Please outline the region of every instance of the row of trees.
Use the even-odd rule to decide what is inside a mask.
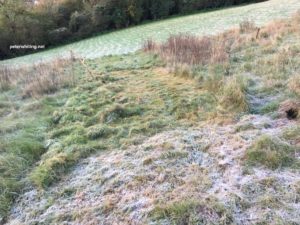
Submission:
[[[60,44],[68,40],[69,41],[87,37],[94,33],[126,27],[137,24],[146,20],[154,20],[181,13],[188,13],[196,10],[226,6],[250,2],[257,2],[263,0],[49,0],[39,1],[38,4],[33,4],[23,0],[0,0],[0,59],[8,58],[27,53],[32,50],[21,49],[15,50],[10,49],[10,45],[23,45],[27,44],[36,45],[44,45],[48,46]]]

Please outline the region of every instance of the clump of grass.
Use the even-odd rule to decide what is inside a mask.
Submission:
[[[185,158],[189,155],[188,154],[187,152],[175,151],[170,151],[162,153],[161,158],[164,159],[180,159]]]
[[[274,55],[274,66],[277,70],[276,72],[280,74],[281,73],[285,73],[289,67],[293,62],[292,58],[293,58],[290,51],[286,50],[281,50],[281,51]]]
[[[224,76],[223,71],[221,71],[215,67],[214,68],[210,67],[208,75],[204,77],[204,79],[201,86],[207,90],[213,93],[217,94],[220,90],[224,84]],[[220,67],[219,65],[218,67]]]
[[[251,122],[240,125],[235,128],[235,132],[240,132],[250,130],[256,129],[256,128],[253,123],[249,123]]]
[[[273,209],[282,207],[282,203],[283,204],[278,197],[270,194],[266,194],[262,196],[261,196],[258,201],[261,207],[266,208],[273,208]]]
[[[12,81],[14,76],[13,75],[12,70],[10,70],[10,69],[6,67],[2,67],[1,69],[0,67],[0,91],[6,91],[10,89],[13,84],[13,82]]]
[[[105,138],[111,135],[116,133],[118,129],[114,128],[104,125],[94,125],[96,126],[89,127],[87,133],[88,138],[91,139]]]
[[[141,115],[142,111],[142,110],[140,107],[136,106],[125,106],[117,104],[110,107],[103,112],[101,116],[101,121],[107,123],[111,123],[123,118],[139,115]]]
[[[288,81],[288,87],[291,91],[292,92],[300,96],[300,74],[296,74],[292,76],[291,76]]]
[[[284,131],[282,135],[283,138],[289,141],[296,142],[296,143],[300,143],[300,126],[294,126],[296,127],[292,127],[285,130]]]
[[[56,157],[52,157],[51,160],[48,160],[44,162],[33,170],[30,175],[30,180],[37,186],[41,188],[50,185],[57,177],[60,173],[62,173],[67,166],[67,164],[69,161],[69,157],[65,153],[61,153],[56,155]]]
[[[240,33],[249,33],[254,31],[255,29],[256,31],[256,27],[254,22],[249,20],[244,20],[246,21],[241,22],[239,26],[239,29]]]
[[[278,101],[275,101],[271,102],[265,105],[259,110],[261,112],[259,113],[265,114],[274,112],[278,110],[279,106],[279,102]]]
[[[185,200],[178,202],[172,203],[166,206],[161,206],[157,207],[153,210],[152,215],[155,220],[167,219],[173,224],[229,224],[233,223],[232,214],[222,205],[215,200],[209,200],[201,202],[194,200]]]
[[[149,39],[145,41],[142,48],[144,52],[145,51],[146,52],[155,50],[158,47],[156,42],[152,39]]]
[[[246,158],[247,162],[251,165],[263,165],[271,169],[276,169],[282,167],[291,166],[295,161],[295,150],[292,146],[276,137],[274,137],[267,135],[263,135],[257,139],[247,151]]]
[[[243,78],[234,76],[234,77],[229,78],[224,85],[222,93],[219,99],[220,104],[222,107],[228,111],[234,111],[243,112],[248,110],[249,108],[246,96],[246,86],[245,82]]]
[[[33,184],[40,188],[44,188],[48,186],[61,177],[59,176],[66,171],[72,166],[81,158],[87,157],[93,152],[106,149],[106,146],[101,144],[94,143],[89,145],[84,145],[78,144],[70,147],[59,153],[54,156],[47,158],[43,159],[39,165],[30,173],[29,178]]]
[[[15,137],[16,138],[7,138],[7,134],[4,134],[3,138],[0,136],[0,172],[1,176],[0,183],[0,218],[6,215],[13,200],[17,196],[23,185],[21,180],[24,176],[32,164],[39,159],[40,155],[44,152],[45,149],[42,142],[42,138],[32,129],[32,135],[26,133],[25,128],[21,128],[13,132]],[[28,129],[28,125],[26,123],[25,127]],[[22,132],[19,130],[23,130]]]

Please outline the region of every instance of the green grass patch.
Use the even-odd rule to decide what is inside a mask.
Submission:
[[[271,169],[276,169],[282,167],[292,166],[296,162],[295,155],[295,148],[289,144],[279,139],[280,138],[264,135],[257,139],[247,151],[246,158],[247,162],[251,165],[263,165]]]
[[[282,137],[287,140],[290,141],[295,142],[293,141],[299,142],[300,140],[300,126],[295,126],[290,128],[289,128],[283,131]]]
[[[118,129],[114,128],[104,125],[94,125],[96,126],[89,127],[88,130],[87,134],[88,138],[94,140],[92,139],[107,138],[109,136],[114,134],[118,132]]]
[[[195,200],[185,200],[177,202],[164,206],[157,206],[152,212],[152,216],[154,220],[159,221],[163,219],[167,219],[173,224],[232,224],[233,222],[231,212],[226,209],[223,205],[219,203],[215,200],[208,200],[200,202]]]
[[[246,96],[246,88],[247,90],[246,82],[243,78],[238,76],[235,76],[230,78],[226,81],[219,99],[220,105],[227,111],[236,112],[234,111],[240,112],[244,112],[249,110],[249,107],[248,102]]]
[[[266,114],[274,112],[278,110],[279,106],[279,102],[275,101],[276,102],[272,102],[268,103],[261,108],[260,111],[261,114]]]

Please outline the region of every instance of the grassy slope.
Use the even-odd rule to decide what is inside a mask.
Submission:
[[[53,143],[43,157],[42,163],[32,172],[31,178],[35,184],[42,187],[47,185],[58,178],[62,168],[68,165],[73,165],[79,159],[95,151],[103,149],[125,148],[131,144],[137,144],[141,142],[148,136],[167,129],[196,121],[203,120],[214,114],[215,102],[214,96],[204,91],[198,90],[196,85],[181,78],[174,78],[164,70],[155,69],[162,63],[156,56],[141,54],[137,54],[124,57],[110,57],[98,60],[89,61],[85,64],[91,68],[92,74],[82,78],[79,85],[71,92],[71,96],[64,107],[54,113],[57,125],[53,131],[49,133],[49,137]],[[198,110],[201,105],[203,110]]]
[[[272,118],[277,118],[281,116],[278,112],[279,105],[287,99],[299,100],[298,86],[292,88],[291,84],[299,84],[300,61],[299,30],[287,23],[279,33],[273,34],[274,29],[263,30],[260,39],[250,39],[242,45],[238,45],[231,51],[230,64],[201,66],[175,76],[163,67],[164,63],[155,55],[142,53],[131,54],[126,56],[114,56],[93,60],[87,60],[84,66],[78,62],[75,70],[80,79],[74,88],[70,89],[67,98],[56,96],[42,98],[37,102],[31,98],[27,101],[7,100],[5,96],[15,96],[13,92],[2,93],[1,104],[19,104],[16,116],[5,113],[1,120],[8,123],[1,124],[3,143],[1,155],[6,160],[1,163],[14,161],[8,158],[11,151],[16,150],[18,154],[12,155],[17,161],[19,152],[27,164],[32,164],[44,152],[40,162],[34,166],[24,181],[33,184],[39,189],[44,188],[58,179],[82,158],[98,151],[117,149],[126,149],[130,146],[140,144],[149,137],[163,131],[178,128],[198,127],[202,121],[226,123],[239,119],[241,115],[252,112]],[[297,129],[276,134],[277,137],[260,137],[249,149],[244,159],[245,168],[256,166],[271,170],[283,167],[298,167],[298,162],[294,154],[299,150]],[[154,217],[158,220],[167,219],[174,222],[181,221],[190,216],[189,209],[198,210],[203,206],[202,202],[187,202],[182,200],[179,204],[157,207]],[[239,88],[240,84],[230,82],[237,77],[244,77],[246,88],[237,94],[246,95],[249,111],[233,111],[228,105],[235,104],[236,96],[234,90]],[[29,167],[27,166],[18,168],[8,166],[3,169],[13,168],[11,176],[10,170],[4,171],[4,180],[8,178],[19,179]],[[226,81],[218,94],[205,79],[210,76],[218,77]],[[23,155],[22,146],[29,142],[37,145],[26,147],[26,152],[35,151],[28,157]],[[263,207],[276,200],[264,198],[259,205]],[[238,131],[252,129],[250,125],[244,124],[235,130]],[[227,214],[227,210],[219,209],[219,204],[215,204],[220,211],[220,215]],[[73,216],[66,218],[58,218],[62,220],[74,220]],[[1,205],[10,205],[6,198]],[[18,189],[8,187],[11,193]],[[262,215],[260,221],[269,220]],[[233,218],[225,216],[225,222]],[[294,122],[295,128],[299,127],[299,123]],[[174,154],[163,156],[169,159]],[[174,156],[185,157],[178,153]],[[7,116],[13,116],[11,122]],[[40,216],[38,212],[33,218]],[[9,207],[3,207],[3,212]],[[173,147],[163,146],[168,149]],[[2,107],[4,111],[8,108]],[[47,146],[42,145],[46,142]]]
[[[68,55],[70,50],[83,57],[92,58],[108,55],[122,54],[137,51],[147,38],[153,38],[156,40],[165,40],[171,34],[186,32],[199,35],[220,33],[225,30],[239,25],[240,22],[247,19],[254,20],[257,24],[261,25],[273,19],[286,17],[300,9],[300,4],[298,0],[288,0],[284,1],[278,0],[270,0],[265,2],[243,6],[230,8],[204,13],[164,20],[143,25],[99,36],[42,52],[28,56],[18,58],[1,62],[0,64],[19,64],[35,62],[41,59],[52,59],[60,55]]]

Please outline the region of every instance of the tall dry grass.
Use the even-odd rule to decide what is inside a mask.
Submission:
[[[5,68],[0,68],[0,91],[6,91],[10,89],[12,84],[12,77],[11,70],[7,69],[9,68],[3,67]]]
[[[157,53],[164,59],[168,62],[173,65],[183,64],[192,65],[201,65],[215,63],[222,63],[228,61],[228,54],[226,50],[225,46],[221,40],[215,37],[211,36],[204,37],[200,38],[195,36],[184,34],[170,36],[166,42],[162,44],[159,44],[151,40],[146,41],[143,47],[144,51],[152,51]]]
[[[36,64],[32,66],[24,66],[24,67],[15,69],[10,67],[6,67],[0,68],[0,91],[6,91],[13,88],[18,88],[23,98],[32,97],[38,98],[39,97],[46,94],[50,94],[55,92],[62,88],[74,85],[75,79],[73,72],[73,59],[56,59],[50,62]]]
[[[156,53],[172,67],[177,67],[182,65],[187,66],[202,65],[221,64],[229,62],[230,54],[235,51],[242,48],[246,45],[257,44],[261,46],[268,46],[277,41],[284,35],[290,33],[294,33],[298,34],[300,31],[299,21],[300,23],[300,10],[289,20],[280,20],[274,21],[263,27],[257,27],[254,22],[247,20],[240,24],[239,28],[235,28],[218,35],[201,37],[186,34],[182,34],[170,36],[166,42],[162,43],[158,43],[150,39],[145,42],[143,46],[143,51]]]

